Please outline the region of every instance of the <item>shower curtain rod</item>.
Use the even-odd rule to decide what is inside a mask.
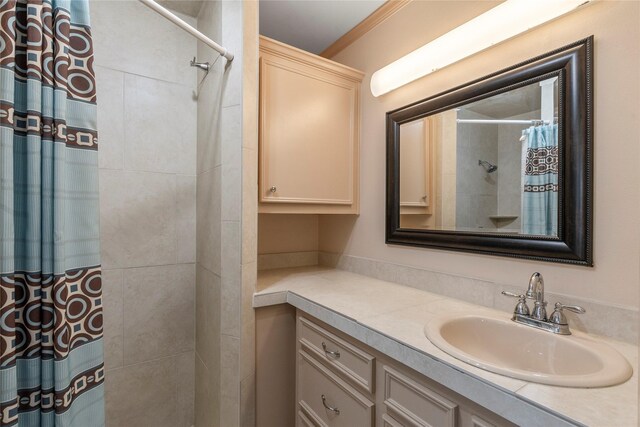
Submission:
[[[159,4],[152,0],[138,0],[142,3],[164,17],[196,38],[220,53],[220,55],[225,57],[228,61],[232,61],[234,57],[233,53],[228,52],[227,49],[221,46],[182,20],[177,16]]]
[[[544,123],[548,124],[550,121],[536,120],[527,120],[505,119],[457,119],[456,121],[459,123],[464,123],[487,124],[531,124]]]

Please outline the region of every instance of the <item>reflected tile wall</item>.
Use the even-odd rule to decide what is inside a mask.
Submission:
[[[196,103],[193,97],[197,75],[188,62],[196,54],[196,42],[188,35],[137,1],[109,1],[95,0],[90,3],[97,83],[101,214],[101,238],[103,266],[107,425],[120,427],[139,426],[191,427],[194,422],[195,333],[196,183]],[[181,15],[188,23],[195,24],[195,19]]]
[[[456,202],[456,227],[470,229],[491,229],[496,227],[488,216],[497,214],[497,173],[488,174],[483,167],[478,164],[479,159],[494,164],[498,164],[498,125],[482,125],[459,123],[457,127],[457,159]],[[469,110],[461,109],[458,113],[458,117],[462,119],[490,119],[492,118]]]

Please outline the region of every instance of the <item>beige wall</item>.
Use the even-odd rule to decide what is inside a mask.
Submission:
[[[324,217],[320,219],[320,250],[387,261],[523,287],[532,271],[543,272],[549,291],[623,306],[638,307],[640,259],[640,237],[638,229],[640,214],[640,197],[638,186],[640,179],[638,134],[639,130],[640,68],[640,3],[633,1],[598,1],[582,9],[432,74],[379,98],[374,98],[368,90],[362,91],[361,178],[361,215],[355,220],[343,217]],[[591,268],[452,252],[384,245],[385,192],[385,113],[391,110],[591,35],[595,34],[595,132],[594,251],[595,267]],[[332,59],[366,72],[363,84],[367,86],[374,71],[493,6],[498,2],[414,1]]]
[[[317,215],[275,214],[260,214],[258,221],[258,254],[273,254],[295,252],[318,251],[318,226],[319,220]]]
[[[154,425],[160,427],[191,427],[194,419],[194,307],[195,290],[196,104],[192,96],[196,81],[195,71],[187,64],[197,49],[193,38],[138,2],[132,1],[92,1],[90,5],[97,80],[100,186],[101,241],[103,266],[106,415],[108,426]],[[192,25],[194,18],[180,15]],[[138,31],[144,21],[145,32]]]

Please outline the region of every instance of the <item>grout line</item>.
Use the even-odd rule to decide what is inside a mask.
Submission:
[[[112,71],[122,73],[124,76],[128,75],[136,77],[143,78],[150,80],[154,80],[160,82],[173,85],[180,86],[190,89],[195,90],[195,87],[191,87],[190,85],[180,82],[158,78],[133,72],[115,68],[108,66],[99,64],[95,64],[95,67],[100,68],[106,69]],[[179,72],[178,74],[183,75],[183,72]]]
[[[179,251],[179,235],[178,230],[179,220],[179,216],[178,214],[180,205],[178,193],[178,175],[174,174],[174,207],[173,206],[174,213],[175,241],[175,261],[178,265]]]
[[[221,337],[225,337],[232,338],[239,340],[242,338],[236,336],[224,333],[220,333]]]
[[[121,317],[122,325],[122,349],[121,362],[121,366],[124,367],[125,347],[125,314],[124,303],[125,305],[124,292],[125,281],[124,274],[124,270],[120,270],[120,282],[122,302],[122,313]],[[103,331],[103,337],[104,335],[104,329]]]
[[[160,264],[154,264],[137,266],[123,267],[116,267],[102,268],[102,271],[113,271],[120,270],[124,271],[127,270],[131,270],[147,268],[162,267],[181,266],[185,265],[198,264],[194,261],[192,262],[182,262],[178,263]]]
[[[201,263],[200,262],[196,262],[196,266],[198,266],[198,265],[205,270],[210,273],[216,276],[220,279],[222,279],[221,273],[216,273],[206,267]]]
[[[99,170],[111,171],[132,172],[145,173],[161,175],[177,176],[192,177],[197,178],[198,174],[191,174],[179,172],[172,172],[156,171],[141,169],[129,169],[125,167],[121,168],[99,167]]]
[[[175,353],[170,355],[164,356],[157,358],[146,360],[129,364],[123,365],[122,369],[123,368],[126,368],[138,366],[143,364],[156,362],[161,361],[167,359],[174,358],[179,355],[180,355],[186,352],[182,352],[178,353]],[[191,351],[196,351],[194,350],[188,350]]]

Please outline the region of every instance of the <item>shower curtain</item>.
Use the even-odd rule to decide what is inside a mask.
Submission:
[[[92,42],[89,24],[89,0],[0,0],[0,395],[0,426],[50,426],[99,427],[104,425],[104,384],[101,277],[99,246],[99,217],[97,165],[96,100]]]
[[[523,131],[524,140],[523,145],[523,171],[522,224],[522,230],[524,234],[557,236],[558,206],[558,128],[556,124],[533,126]]]

